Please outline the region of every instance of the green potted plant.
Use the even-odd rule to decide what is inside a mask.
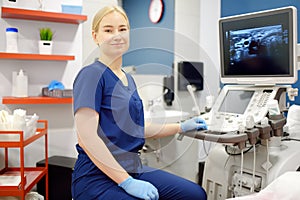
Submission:
[[[54,34],[51,28],[40,28],[39,31],[40,35],[39,48],[39,53],[42,54],[52,54],[53,41],[52,40]]]

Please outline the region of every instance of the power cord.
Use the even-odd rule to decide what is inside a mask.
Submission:
[[[300,142],[300,139],[296,138],[284,138],[280,141],[296,141]]]
[[[240,151],[236,145],[236,147],[231,145],[225,145],[225,151],[228,155],[233,156],[240,156],[241,154],[241,152],[237,153],[234,152],[239,151]],[[252,149],[253,149],[253,145],[249,146],[245,151],[244,149],[243,153],[247,153],[248,152]],[[259,142],[258,140],[255,145],[257,145],[261,144],[260,140]]]

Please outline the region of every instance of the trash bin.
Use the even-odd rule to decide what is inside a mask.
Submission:
[[[61,156],[53,156],[48,158],[48,184],[49,200],[72,200],[71,191],[71,183],[73,168],[76,161],[76,158],[67,157]],[[45,177],[38,182],[37,187],[37,192],[42,195],[45,196]],[[36,163],[36,167],[41,167],[45,166],[45,160],[42,160]]]

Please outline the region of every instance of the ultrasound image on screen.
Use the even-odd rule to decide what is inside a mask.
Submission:
[[[219,112],[231,113],[238,114],[243,114],[245,111],[254,93],[254,91],[250,91],[234,90],[229,90],[226,95],[219,109]]]
[[[281,25],[274,26],[269,26],[257,28],[241,30],[233,31],[229,31],[230,42],[230,59],[229,74],[248,75],[254,75],[277,74],[286,74],[285,68],[280,67],[285,63],[282,63],[282,57],[281,55],[287,52],[288,42],[287,31],[283,30]]]

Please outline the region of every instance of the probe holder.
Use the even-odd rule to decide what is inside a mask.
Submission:
[[[259,129],[255,128],[251,128],[253,129],[249,129],[245,130],[246,135],[247,133],[248,139],[250,144],[252,145],[256,144],[258,136],[259,136]]]
[[[269,118],[269,124],[271,125],[272,131],[272,136],[274,136],[278,137],[283,136],[283,127],[286,123],[286,119],[283,114],[278,114],[280,115],[270,115]]]
[[[264,125],[255,125],[255,126],[259,131],[259,138],[265,140],[265,139],[269,139],[271,136],[271,132],[272,130],[270,125],[268,124]]]

